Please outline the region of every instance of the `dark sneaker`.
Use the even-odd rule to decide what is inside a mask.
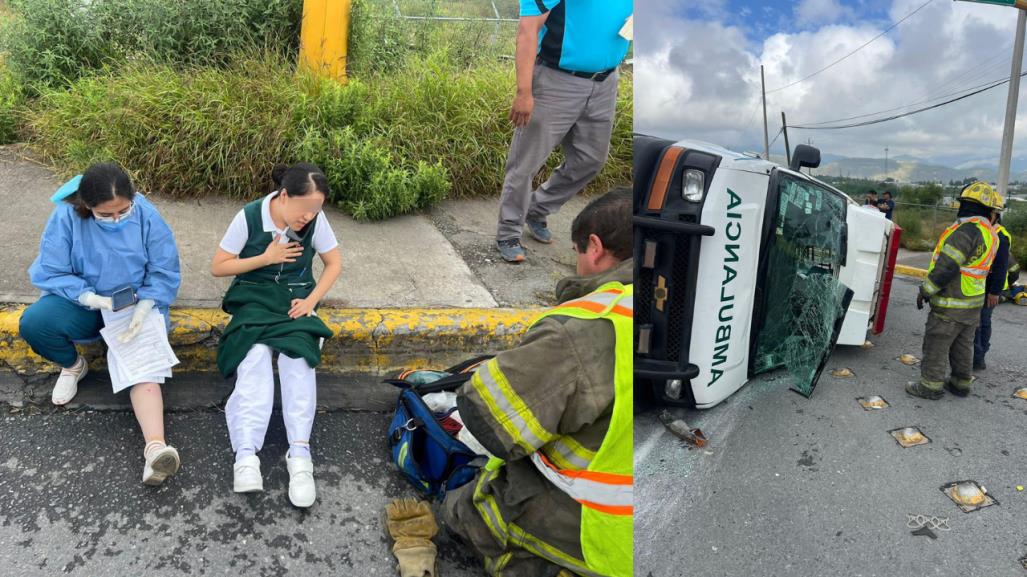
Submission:
[[[938,400],[944,396],[944,390],[937,390],[926,387],[919,382],[913,382],[908,382],[905,387],[905,391],[910,395],[930,400]]]
[[[547,223],[544,221],[527,219],[526,222],[531,236],[537,241],[544,244],[552,244],[552,235],[547,227]]]
[[[973,370],[978,371],[982,371],[987,369],[986,364],[984,360],[980,360],[982,361],[974,361],[973,366]]]
[[[966,388],[960,387],[954,384],[949,380],[947,380],[944,386],[945,390],[959,397],[966,397],[970,394],[971,390],[970,388]]]
[[[513,263],[519,263],[525,261],[525,252],[518,239],[513,239],[511,240],[497,241],[497,249],[505,261]]]

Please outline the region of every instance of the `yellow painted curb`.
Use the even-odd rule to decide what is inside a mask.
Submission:
[[[318,370],[337,373],[367,373],[383,375],[406,368],[444,368],[475,354],[495,352],[516,345],[522,334],[544,309],[351,309],[326,307],[319,310],[319,315],[336,335],[326,341]],[[175,370],[193,372],[214,372],[218,337],[230,318],[219,309],[171,309],[170,341],[181,363]],[[0,366],[5,366],[22,375],[57,372],[57,367],[35,354],[19,335],[19,320],[26,305],[8,305],[0,313]],[[82,346],[84,356],[98,359],[97,367],[103,367],[102,350],[99,344]]]
[[[926,278],[927,274],[927,270],[909,266],[896,264],[895,269],[895,273],[916,278]]]

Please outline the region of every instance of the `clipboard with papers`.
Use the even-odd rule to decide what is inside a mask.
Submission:
[[[101,311],[105,326],[99,332],[108,346],[107,359],[113,392],[117,393],[136,384],[150,382],[161,384],[172,375],[172,367],[180,362],[173,352],[168,339],[164,317],[157,309],[151,309],[137,335],[126,343],[117,338],[126,331],[132,319],[135,306],[118,312]]]

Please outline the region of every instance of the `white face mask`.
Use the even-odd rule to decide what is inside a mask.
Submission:
[[[94,218],[97,222],[110,223],[118,223],[125,220],[130,217],[133,211],[134,207],[134,202],[132,202],[128,208],[124,213],[115,216],[103,217],[94,214]]]

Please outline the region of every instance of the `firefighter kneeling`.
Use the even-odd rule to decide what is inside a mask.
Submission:
[[[479,442],[495,456],[472,482],[448,493],[441,509],[445,526],[483,557],[489,575],[536,577],[575,574],[589,576],[631,576],[633,559],[633,460],[632,313],[633,309],[631,191],[619,189],[591,202],[573,221],[572,238],[577,254],[577,276],[561,280],[555,289],[559,304],[535,321],[518,347],[502,352],[481,367],[459,392],[457,406],[465,425]]]
[[[958,396],[967,396],[971,388],[975,330],[980,320],[981,309],[985,304],[985,282],[1000,243],[993,226],[1004,206],[1003,198],[986,183],[976,182],[963,189],[959,198],[960,206],[956,222],[943,232],[934,251],[927,277],[919,290],[917,305],[921,309],[925,300],[932,306],[925,328],[920,382],[907,383],[905,390],[912,395],[928,399],[938,399],[944,395],[943,388]],[[951,375],[947,369],[951,361]]]

